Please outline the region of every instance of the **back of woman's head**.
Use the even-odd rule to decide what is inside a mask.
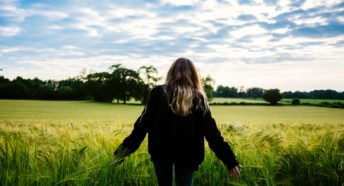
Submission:
[[[172,111],[178,115],[185,116],[190,114],[193,106],[196,106],[193,104],[200,104],[201,107],[206,105],[206,98],[201,82],[200,78],[194,65],[191,60],[184,58],[178,58],[172,65],[167,73],[165,90],[168,96],[169,101]],[[199,97],[198,101],[194,101],[196,97]]]

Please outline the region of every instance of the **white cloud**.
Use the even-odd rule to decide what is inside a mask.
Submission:
[[[178,26],[174,26],[173,28],[170,29],[179,34],[188,34],[193,33],[201,30],[199,29],[201,28],[191,25],[182,25]]]
[[[45,10],[41,10],[29,9],[25,11],[26,17],[33,16],[41,16],[45,18],[52,19],[63,19],[68,17],[68,14],[64,12],[59,11]]]
[[[30,48],[24,47],[4,47],[0,49],[0,52],[5,54],[10,53],[19,52],[23,51],[30,50]]]
[[[137,11],[132,9],[127,8],[111,7],[106,10],[98,10],[90,8],[85,7],[79,9],[79,11],[75,12],[74,15],[76,18],[76,22],[68,27],[76,29],[85,30],[88,36],[93,37],[98,37],[102,36],[104,32],[120,32],[128,34],[132,36],[132,38],[149,38],[157,32],[157,28],[160,22],[160,19],[155,17],[155,14],[147,12],[140,10]],[[126,19],[127,16],[143,16],[137,18],[129,19],[119,22],[113,22],[112,20],[116,18],[122,19]]]
[[[337,19],[339,22],[344,23],[344,16],[338,16]]]
[[[0,15],[7,17],[15,18],[18,22],[21,22],[25,20],[25,18],[32,16],[41,16],[45,18],[52,19],[60,19],[67,18],[68,16],[68,14],[64,12],[60,11],[52,10],[47,10],[33,9],[27,8],[29,9],[19,8],[17,7],[15,3],[6,5],[0,7]]]
[[[177,39],[176,38],[176,37],[165,35],[161,36],[160,35],[157,39],[161,40],[170,41]]]
[[[21,30],[19,27],[15,26],[0,26],[0,35],[8,37],[10,37],[18,34]]]
[[[240,38],[244,36],[248,36],[255,35],[263,34],[268,32],[267,30],[258,25],[254,25],[250,26],[247,26],[234,31],[230,32],[231,35],[236,38]]]
[[[315,25],[327,25],[328,23],[326,18],[324,17],[318,16],[306,18],[302,17],[302,15],[298,15],[298,16],[291,17],[288,19],[298,25],[317,26]]]
[[[324,7],[328,7],[339,4],[340,3],[342,3],[342,0],[306,0],[302,6],[301,8],[305,10],[307,10],[313,8]]]
[[[63,27],[59,25],[51,25],[47,27],[48,29],[55,30],[61,30],[65,27]]]
[[[73,58],[82,56],[86,56],[82,49],[79,48],[75,46],[69,45],[65,45],[60,48],[50,48],[28,47],[12,47],[0,48],[0,54],[10,55],[14,57],[16,57],[16,61],[31,61],[34,59],[37,61],[42,61],[51,60],[51,56],[54,56],[54,58],[58,58],[62,57],[69,58]],[[22,53],[26,53],[26,55],[21,55]]]
[[[156,17],[156,14],[152,12],[146,11],[142,9],[134,9],[126,8],[115,6],[111,7],[110,6],[109,10],[108,10],[104,12],[104,16],[108,19],[119,18],[126,18],[129,16],[137,16],[148,17],[152,18]]]
[[[16,22],[20,22],[24,20],[25,18],[25,11],[22,9],[18,8],[13,4],[5,4],[7,5],[0,6],[0,16],[2,16],[6,18],[10,18],[15,20]]]
[[[146,18],[148,19],[140,19],[128,20],[128,21],[116,24],[114,27],[110,27],[107,29],[111,30],[124,33],[130,34],[132,39],[136,38],[136,39],[140,38],[147,39],[153,39],[152,36],[158,32],[158,27],[161,22],[161,20],[157,19],[150,19]]]
[[[1,6],[0,9],[1,11],[14,12],[17,10],[15,6],[9,5],[3,5],[5,6]]]
[[[278,0],[277,2],[279,6],[284,7],[288,7],[293,1],[294,0]]]
[[[329,43],[334,43],[340,41],[344,39],[343,36],[340,36],[328,38],[314,38],[304,37],[298,36],[300,37],[292,36],[287,36],[289,37],[285,37],[280,40],[273,42],[273,47],[290,46],[290,47],[294,46],[294,48],[298,47],[298,44],[300,48],[301,44],[305,43],[316,42],[314,43],[320,42],[320,43],[324,42]]]
[[[163,4],[167,4],[177,6],[183,6],[190,5],[194,5],[198,2],[200,1],[197,0],[161,0],[162,5]]]
[[[269,31],[272,33],[280,34],[284,34],[291,31],[291,29],[287,28],[278,28],[280,29],[276,29]]]

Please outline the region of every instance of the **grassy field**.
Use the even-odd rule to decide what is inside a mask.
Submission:
[[[147,140],[144,141],[140,148],[120,165],[111,164],[112,155],[113,151],[131,131],[133,123],[142,111],[143,106],[135,105],[122,105],[88,102],[90,101],[41,101],[19,100],[0,100],[0,185],[156,185],[153,168],[147,150]],[[225,139],[231,144],[242,166],[242,177],[239,181],[230,178],[224,166],[216,157],[209,148],[206,148],[206,157],[200,168],[195,174],[194,185],[344,185],[344,109],[340,109],[305,106],[212,106],[211,110]]]

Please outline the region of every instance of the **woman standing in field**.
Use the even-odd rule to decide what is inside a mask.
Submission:
[[[117,149],[114,153],[114,159],[122,159],[137,150],[148,132],[148,147],[155,170],[158,182],[160,186],[172,185],[173,169],[175,173],[176,185],[192,185],[192,180],[193,174],[204,159],[204,136],[210,147],[216,155],[227,167],[230,175],[237,178],[240,177],[240,170],[239,165],[229,145],[225,142],[212,117],[202,85],[198,74],[194,65],[189,59],[183,58],[179,58],[173,63],[168,72],[166,80],[164,85],[157,86],[151,90],[147,103],[141,115],[134,124],[134,128],[132,132]]]

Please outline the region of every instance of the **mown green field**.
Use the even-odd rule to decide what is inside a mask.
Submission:
[[[237,98],[230,98],[220,97],[216,97],[214,98],[209,102],[214,103],[226,103],[224,102],[231,103],[238,103],[242,102],[249,103],[268,103],[266,102],[262,99],[253,99]]]
[[[0,100],[0,185],[156,185],[154,171],[147,150],[147,139],[136,152],[119,165],[111,164],[113,151],[131,131],[133,123],[140,114],[144,106],[136,105],[122,105],[88,102],[90,101],[41,101],[19,100]],[[212,112],[224,137],[232,146],[242,166],[242,176],[240,180],[234,180],[230,178],[224,166],[208,148],[206,148],[206,157],[200,168],[195,174],[194,185],[344,185],[344,109],[340,109],[306,106],[211,106]]]

